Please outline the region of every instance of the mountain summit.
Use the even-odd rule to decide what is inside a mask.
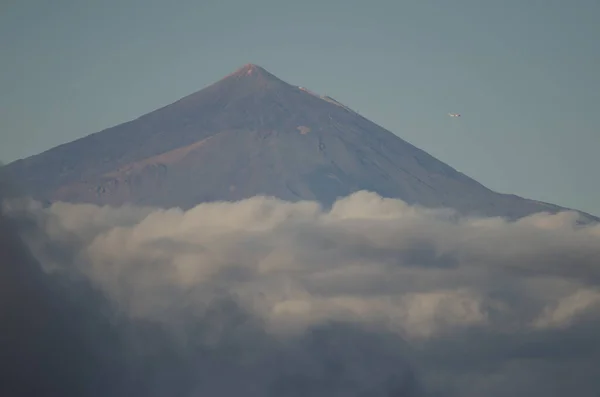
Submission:
[[[267,71],[263,68],[259,66],[254,64],[249,63],[238,69],[233,73],[224,78],[233,77],[239,78],[242,77],[250,77],[271,80],[282,81]]]
[[[237,200],[260,194],[291,200],[310,199],[329,205],[337,198],[361,190],[369,190],[386,197],[400,198],[409,203],[432,207],[451,207],[461,212],[515,218],[542,211],[553,213],[564,209],[557,206],[494,192],[356,113],[331,97],[318,95],[304,88],[287,84],[259,66],[248,64],[210,86],[132,121],[124,123],[8,165],[1,170],[17,180],[38,199],[118,205],[126,203],[188,208],[202,202],[220,200]]]

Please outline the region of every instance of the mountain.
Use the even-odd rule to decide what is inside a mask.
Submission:
[[[37,155],[11,163],[0,171],[16,180],[37,199],[119,205],[124,203],[189,208],[201,202],[220,200],[236,200],[260,194],[269,195],[292,201],[303,199],[316,200],[328,206],[338,197],[360,190],[370,190],[386,197],[400,198],[409,203],[432,207],[450,207],[464,213],[515,218],[538,212],[554,213],[565,209],[554,205],[495,192],[440,161],[358,114],[331,97],[319,95],[282,81],[259,66],[248,64],[215,83],[176,102],[130,121],[59,146]],[[594,219],[591,215],[583,214],[585,218]]]

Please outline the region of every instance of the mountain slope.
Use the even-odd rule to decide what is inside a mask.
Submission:
[[[58,200],[118,205],[129,203],[189,208],[201,202],[219,200],[236,200],[259,194],[270,195],[289,200],[312,199],[328,205],[338,197],[363,189],[430,207],[448,206],[463,212],[515,218],[541,211],[556,212],[563,208],[553,205],[496,193],[359,115],[330,97],[321,97],[305,89],[288,84],[258,66],[249,64],[217,82],[174,103],[136,119],[57,147],[35,156],[9,164],[2,171],[21,182],[36,198],[49,201]]]

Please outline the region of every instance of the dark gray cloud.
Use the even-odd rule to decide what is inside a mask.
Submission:
[[[16,219],[7,217],[4,212],[0,213],[0,394],[8,396],[30,396],[63,395],[98,396],[105,395],[109,381],[117,381],[122,375],[113,364],[120,350],[111,325],[105,314],[110,306],[101,293],[95,291],[87,279],[71,271],[70,280],[46,274],[29,248],[21,238],[21,234],[31,234],[35,229],[35,218],[20,216]],[[19,196],[19,192],[4,179],[0,184],[0,200],[7,192],[13,199]],[[43,234],[34,233],[36,240],[51,252],[52,244],[45,239]]]
[[[581,396],[597,396],[600,384],[593,374],[600,362],[600,225],[580,226],[574,213],[538,214],[512,223],[499,218],[460,218],[451,211],[429,210],[361,191],[339,201],[328,211],[311,202],[290,203],[261,196],[235,203],[202,204],[188,211],[130,207],[116,208],[58,203],[46,209],[29,202],[5,203],[4,212],[19,223],[28,248],[49,277],[64,279],[79,275],[100,291],[111,306],[116,354],[111,357],[118,362],[120,391],[142,395],[172,395],[322,396],[480,396],[563,395],[566,390]]]

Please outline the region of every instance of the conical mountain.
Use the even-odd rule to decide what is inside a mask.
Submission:
[[[236,200],[260,194],[291,200],[310,199],[329,205],[338,197],[360,190],[370,190],[386,197],[400,198],[409,203],[432,207],[451,207],[461,212],[515,218],[537,212],[558,212],[561,207],[494,192],[381,127],[366,119],[329,97],[322,97],[302,88],[288,84],[256,65],[248,64],[217,82],[174,103],[133,120],[54,148],[35,156],[9,164],[1,171],[15,178],[38,199],[118,205],[126,203],[188,208],[202,202],[220,200]]]

